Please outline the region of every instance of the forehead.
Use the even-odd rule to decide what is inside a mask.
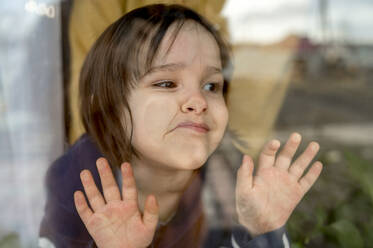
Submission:
[[[154,59],[152,65],[157,66],[171,63],[188,65],[192,65],[196,63],[202,66],[211,66],[221,68],[221,63],[219,47],[215,39],[210,32],[209,32],[202,26],[196,22],[192,21],[186,21],[180,28],[175,24],[171,25],[167,31],[162,41]]]

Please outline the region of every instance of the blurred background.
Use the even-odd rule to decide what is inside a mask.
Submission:
[[[288,230],[293,247],[373,247],[373,126],[373,2],[369,0],[269,0],[265,1],[211,0],[140,1],[124,0],[14,0],[0,2],[0,238],[0,247],[37,247],[39,223],[43,215],[45,202],[44,175],[49,165],[84,132],[80,123],[77,105],[77,81],[81,65],[88,50],[97,37],[107,26],[129,10],[146,4],[159,2],[184,4],[196,10],[212,21],[232,45],[234,64],[234,73],[227,102],[230,114],[229,128],[220,147],[208,161],[205,187],[203,193],[207,212],[211,220],[211,227],[217,230],[228,230],[232,224],[231,217],[234,213],[233,194],[236,171],[241,162],[243,152],[256,157],[263,143],[273,137],[285,142],[291,132],[297,131],[303,135],[303,149],[308,142],[315,140],[322,146],[318,158],[325,166],[321,177],[296,209],[288,223]]]

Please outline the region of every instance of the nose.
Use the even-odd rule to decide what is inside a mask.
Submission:
[[[191,112],[195,112],[196,114],[200,114],[207,111],[207,102],[205,98],[201,92],[199,91],[194,91],[194,93],[188,97],[184,103],[181,107],[182,112],[186,113]]]

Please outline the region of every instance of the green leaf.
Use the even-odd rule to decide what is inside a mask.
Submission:
[[[14,233],[10,233],[6,235],[2,237],[1,236],[0,243],[0,247],[3,248],[20,248],[21,246],[20,241],[18,235],[19,234]]]
[[[291,246],[293,248],[304,248],[303,244],[299,242],[294,242],[296,243],[292,243]]]
[[[333,236],[337,239],[340,246],[340,247],[344,248],[348,248],[352,247],[357,248],[363,248],[364,246],[364,242],[359,231],[355,225],[351,222],[346,220],[340,220],[338,221],[333,223],[325,228],[327,230],[325,230],[329,235]]]
[[[373,179],[372,181],[373,173],[373,166],[369,161],[365,160],[362,158],[351,152],[346,151],[345,156],[348,162],[349,162],[349,166],[348,166],[350,174],[355,181],[359,184],[360,184],[363,191],[363,192],[369,196],[372,203],[373,203]]]
[[[327,218],[327,213],[325,209],[320,207],[319,207],[317,208],[316,209],[316,226],[318,230],[321,226],[323,226]]]

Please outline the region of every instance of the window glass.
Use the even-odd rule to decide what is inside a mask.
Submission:
[[[372,243],[373,211],[372,199],[373,125],[372,105],[373,97],[373,4],[370,0],[289,0],[245,1],[231,0],[197,1],[167,0],[163,1],[143,0],[13,0],[0,3],[0,224],[0,247],[92,247],[96,240],[89,234],[76,209],[73,193],[79,190],[87,195],[80,178],[80,172],[87,168],[92,174],[95,183],[102,192],[102,186],[95,162],[101,155],[108,159],[121,194],[129,179],[122,178],[120,167],[123,158],[131,158],[139,193],[139,202],[143,212],[146,195],[151,193],[163,195],[159,199],[161,214],[152,244],[156,248],[174,242],[177,246],[236,247],[245,239],[260,243],[262,239],[293,247],[365,247]],[[243,162],[243,154],[249,154],[254,162],[254,178],[261,178],[260,157],[264,147],[272,138],[281,142],[279,154],[294,131],[302,135],[302,142],[289,163],[289,172],[297,159],[313,140],[321,147],[306,165],[319,161],[324,165],[321,175],[306,195],[294,204],[295,209],[284,226],[268,229],[256,236],[250,226],[260,226],[258,220],[244,224],[237,211],[237,174]],[[149,54],[149,39],[159,28],[150,22],[121,23],[119,18],[133,10],[155,3],[180,4],[207,18],[205,29],[184,23],[167,48],[162,37],[150,67],[144,62]],[[143,160],[135,160],[136,149],[130,149],[124,134],[129,121],[125,108],[131,108],[134,126],[131,144],[141,152]],[[164,166],[178,172],[164,180],[153,165]],[[224,61],[224,47],[218,36],[231,45],[231,60]],[[286,191],[275,187],[278,177],[272,183],[272,199]],[[173,137],[169,143],[159,138],[164,130]],[[92,51],[93,44],[108,27],[106,35]],[[246,203],[255,198],[245,195],[245,206],[256,208]],[[145,83],[130,87],[131,80]],[[267,218],[275,217],[278,211],[274,209]],[[163,194],[167,189],[181,194]],[[203,122],[200,126],[185,121]],[[123,99],[128,97],[128,107]]]

